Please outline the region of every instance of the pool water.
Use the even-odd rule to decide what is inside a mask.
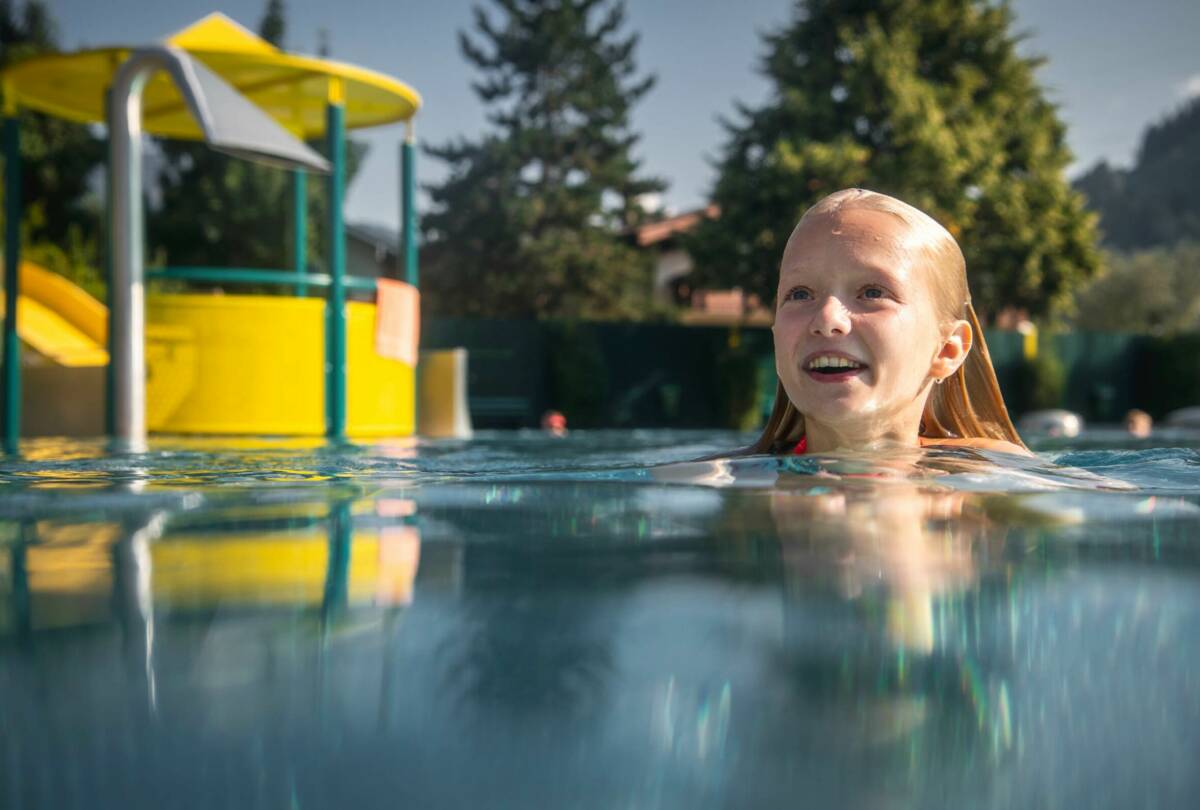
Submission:
[[[158,440],[144,453],[114,452],[101,443],[40,440],[0,462],[0,808],[54,807],[424,808],[1071,807],[1196,807],[1200,773],[1200,441],[1179,434],[1168,449],[1093,440],[1046,447],[1033,461],[954,451],[689,462],[749,441],[735,434],[654,431],[578,433],[559,440],[532,433],[490,433],[470,442],[397,442],[341,447],[267,440],[225,444]]]

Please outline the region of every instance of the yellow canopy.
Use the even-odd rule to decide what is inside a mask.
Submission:
[[[165,40],[197,58],[295,135],[306,140],[324,135],[327,101],[339,96],[345,105],[345,126],[355,129],[411,119],[421,104],[421,96],[406,84],[380,73],[336,61],[295,55],[280,50],[220,13],[213,13]],[[14,101],[20,106],[70,120],[88,123],[104,121],[104,95],[116,72],[134,48],[114,47],[35,57],[13,65],[2,74],[6,104]],[[152,134],[195,141],[204,137],[172,82],[160,72],[147,84],[143,96],[143,130]]]

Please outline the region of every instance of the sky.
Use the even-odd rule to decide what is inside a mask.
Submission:
[[[1195,42],[1200,26],[1200,0],[1012,0],[1024,53],[1048,59],[1037,76],[1065,122],[1075,161],[1068,171],[1072,177],[1102,159],[1120,167],[1132,163],[1142,131],[1200,92],[1200,51]],[[767,98],[769,86],[756,70],[763,52],[762,35],[789,23],[793,0],[627,0],[627,30],[641,36],[636,57],[642,71],[657,75],[657,84],[634,110],[633,127],[643,137],[636,152],[646,171],[671,183],[663,198],[670,210],[685,210],[703,205],[715,176],[712,164],[725,140],[720,118],[735,116],[735,102],[758,104]],[[429,144],[478,135],[486,129],[485,111],[469,87],[478,75],[459,53],[457,32],[471,27],[473,0],[341,0],[319,3],[308,0],[285,0],[287,18],[286,49],[315,54],[320,28],[329,30],[332,57],[395,76],[419,91],[425,102],[416,120],[418,138]],[[64,49],[153,42],[212,12],[221,11],[255,31],[267,0],[167,0],[48,0]],[[397,227],[399,125],[356,132],[370,147],[367,160],[347,193],[346,220]],[[433,158],[418,159],[420,182],[435,182],[446,173]]]

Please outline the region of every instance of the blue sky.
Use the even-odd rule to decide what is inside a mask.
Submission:
[[[1200,91],[1200,52],[1195,39],[1200,27],[1200,1],[1191,0],[1013,0],[1019,30],[1029,33],[1023,50],[1050,58],[1038,76],[1068,125],[1068,141],[1076,157],[1073,174],[1102,158],[1121,166],[1132,160],[1142,130]],[[640,33],[639,65],[658,76],[658,84],[635,111],[634,124],[643,137],[639,153],[647,170],[670,181],[665,203],[678,210],[701,205],[713,179],[711,162],[724,140],[718,117],[732,114],[734,101],[759,102],[769,89],[755,69],[763,48],[760,34],[788,23],[792,0],[627,0],[629,29]],[[341,0],[324,3],[287,1],[287,49],[315,53],[319,28],[330,30],[333,57],[397,76],[419,90],[426,101],[417,123],[420,139],[439,143],[459,135],[474,136],[485,127],[484,111],[468,87],[475,75],[458,52],[456,31],[470,25],[472,0]],[[217,9],[255,30],[266,0],[172,0],[160,4],[139,0],[49,0],[65,47],[145,43],[162,37]],[[359,133],[372,147],[366,163],[347,195],[347,219],[393,226],[397,219],[397,152],[400,127],[386,127]],[[418,167],[422,181],[435,180],[444,174],[436,162],[425,158]]]

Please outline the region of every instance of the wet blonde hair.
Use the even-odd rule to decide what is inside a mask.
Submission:
[[[934,305],[945,322],[964,320],[971,326],[973,342],[966,359],[953,374],[931,389],[923,412],[921,436],[928,438],[982,438],[1003,440],[1024,447],[1006,409],[977,314],[972,306],[967,281],[965,260],[959,245],[948,231],[924,212],[893,197],[863,189],[852,188],[830,194],[805,212],[797,228],[810,218],[833,214],[841,209],[878,211],[898,217],[910,230],[910,248],[923,258],[932,272]],[[775,404],[761,437],[747,450],[752,453],[780,453],[789,451],[805,434],[804,415],[795,408],[777,378]]]

